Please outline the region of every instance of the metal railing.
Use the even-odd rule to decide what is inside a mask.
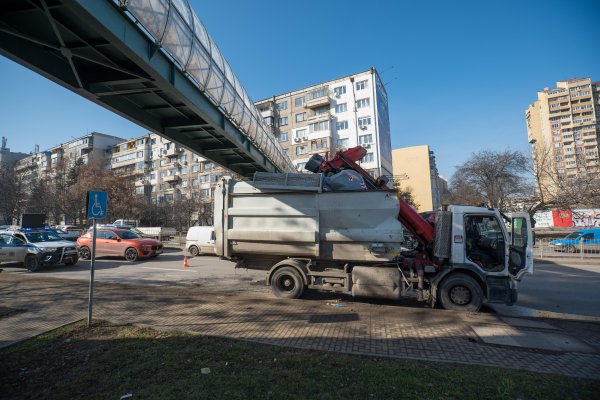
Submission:
[[[534,257],[539,259],[560,257],[563,258],[586,259],[596,259],[600,262],[600,240],[585,240],[581,241],[555,242],[557,240],[544,238],[535,240],[534,253]]]

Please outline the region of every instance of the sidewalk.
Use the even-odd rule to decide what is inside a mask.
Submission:
[[[600,324],[576,321],[552,320],[545,322],[516,318],[504,318],[490,313],[464,314],[418,306],[400,306],[389,303],[345,302],[343,307],[338,307],[329,300],[317,299],[288,300],[275,298],[268,294],[242,294],[209,292],[194,288],[161,288],[97,283],[95,295],[94,318],[107,320],[117,324],[129,324],[218,336],[276,345],[373,356],[486,365],[587,378],[600,379]],[[0,320],[0,347],[37,335],[45,331],[85,318],[87,314],[87,282],[20,276],[2,273],[0,277],[0,297],[4,306],[28,311]],[[545,341],[552,349],[538,347]]]

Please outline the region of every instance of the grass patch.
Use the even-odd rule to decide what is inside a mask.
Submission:
[[[3,399],[74,399],[118,399],[126,393],[133,393],[133,399],[205,398],[210,399],[382,399],[394,398],[437,399],[597,399],[598,381],[578,379],[497,368],[364,357],[263,345],[240,341],[133,327],[113,326],[102,321],[90,330],[82,323],[61,328],[0,351],[0,391]],[[202,368],[210,368],[210,374],[202,374]]]
[[[20,313],[24,312],[25,310],[9,308],[8,307],[0,306],[0,319],[9,317],[10,316]]]

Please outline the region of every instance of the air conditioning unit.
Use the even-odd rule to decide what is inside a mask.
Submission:
[[[301,138],[297,137],[293,140],[297,143],[301,141]]]
[[[308,139],[307,135],[306,137],[305,135],[302,139],[305,141],[309,140]]]
[[[366,130],[367,128],[367,126],[365,125],[363,125],[361,126],[360,127],[361,130]]]
[[[368,143],[365,143],[361,144],[361,146],[368,149],[369,147],[370,149],[370,144]]]

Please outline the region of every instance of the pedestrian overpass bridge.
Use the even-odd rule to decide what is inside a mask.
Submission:
[[[0,54],[34,71],[84,97],[243,176],[251,176],[255,171],[282,172],[294,171],[294,166],[281,147],[212,39],[186,0],[0,0]]]

